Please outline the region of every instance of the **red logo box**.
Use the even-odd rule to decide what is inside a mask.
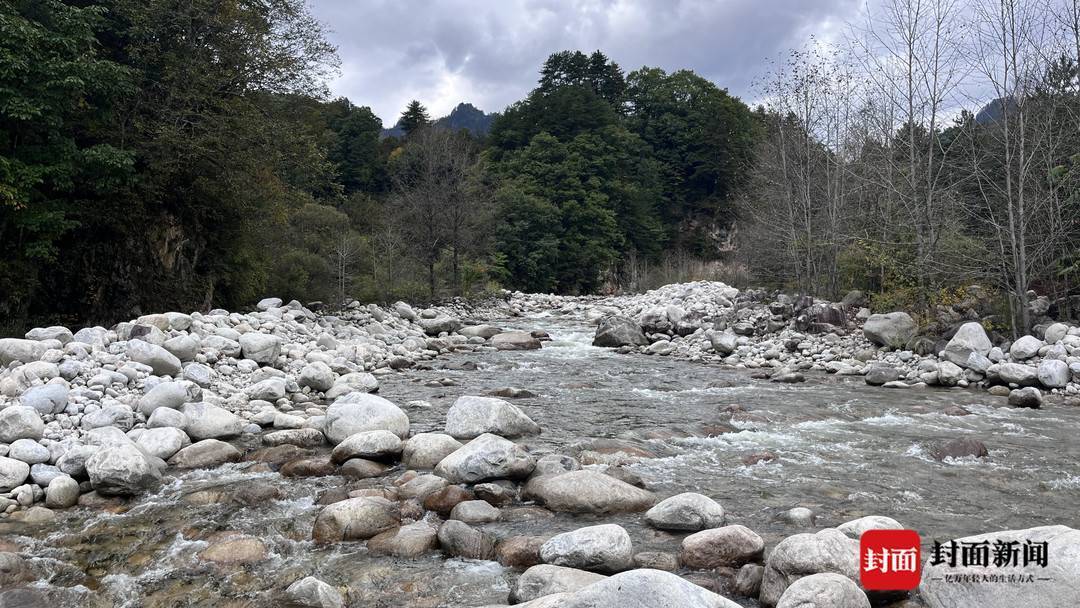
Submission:
[[[918,586],[921,578],[921,539],[916,531],[903,529],[891,529],[889,530],[868,530],[861,535],[859,559],[860,579],[863,589],[879,591],[912,590]]]

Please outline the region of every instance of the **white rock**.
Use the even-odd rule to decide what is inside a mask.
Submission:
[[[30,465],[22,461],[0,455],[0,492],[7,492],[23,484],[30,474]]]
[[[160,427],[158,428],[148,428],[141,433],[135,443],[145,452],[163,460],[167,460],[190,443],[190,439],[181,429],[173,427]]]
[[[340,592],[328,584],[312,576],[308,576],[293,583],[286,589],[286,595],[291,604],[300,608],[344,608],[345,604]]]
[[[157,487],[161,480],[161,472],[151,464],[139,449],[130,442],[126,444],[109,445],[101,448],[92,454],[85,462],[86,471],[95,490],[104,495],[134,495]]]
[[[45,495],[45,507],[52,509],[69,508],[76,505],[80,494],[80,490],[78,482],[66,475],[59,475],[51,480],[47,485]]]
[[[722,526],[726,517],[722,506],[709,497],[697,493],[687,492],[670,497],[660,502],[646,512],[645,517],[646,521],[655,528],[666,530],[689,531],[695,531]]]
[[[148,366],[152,369],[154,374],[160,375],[177,376],[181,371],[181,363],[179,359],[160,346],[136,339],[127,341],[126,353],[131,360]]]
[[[1030,335],[1026,335],[1014,341],[1009,350],[1010,356],[1017,361],[1022,361],[1033,357],[1038,354],[1039,349],[1045,344],[1040,340]]]
[[[26,363],[39,360],[49,348],[48,344],[40,341],[14,338],[4,338],[0,340],[0,366],[5,367],[13,361],[19,361]]]
[[[604,524],[582,528],[554,536],[543,544],[540,549],[540,558],[545,563],[561,566],[607,573],[617,572],[631,568],[633,549],[630,537],[625,529],[616,524]]]
[[[25,406],[32,407],[41,414],[56,414],[64,411],[68,404],[70,390],[64,385],[51,383],[29,388],[20,396],[20,403]]]
[[[400,438],[392,432],[385,430],[375,430],[371,431],[364,431],[351,435],[336,445],[331,454],[332,461],[339,464],[353,458],[359,458],[380,460],[393,457],[401,453],[403,444]]]
[[[44,431],[44,423],[39,413],[35,408],[27,406],[9,406],[0,410],[0,443],[10,443],[23,438],[36,440],[42,438]]]
[[[324,392],[330,389],[334,385],[335,375],[331,368],[326,363],[320,362],[314,362],[304,367],[301,371],[298,383],[301,387],[309,387],[317,391]]]
[[[968,367],[969,356],[973,353],[986,357],[993,347],[982,325],[977,322],[969,322],[962,325],[946,346],[943,358],[957,365]]]
[[[15,441],[11,443],[7,456],[14,459],[27,463],[29,465],[48,463],[50,459],[50,453],[48,448],[40,444],[35,440],[23,438]]]
[[[870,608],[870,603],[864,591],[848,577],[833,573],[818,573],[798,579],[781,596],[776,608]]]
[[[282,339],[277,336],[255,332],[249,332],[241,335],[239,341],[243,357],[261,364],[273,364],[279,356],[282,343]]]
[[[471,396],[462,396],[457,399],[447,414],[446,433],[457,439],[469,439],[488,433],[499,435],[505,437],[516,437],[539,432],[540,427],[518,408],[508,402],[498,398]]]
[[[1063,361],[1054,359],[1044,359],[1039,363],[1037,374],[1040,383],[1049,388],[1063,388],[1069,383],[1072,374],[1067,363]]]
[[[349,436],[359,432],[374,430],[387,430],[402,438],[407,437],[409,430],[409,420],[405,412],[389,401],[379,396],[366,393],[354,392],[339,398],[327,408],[326,413],[324,432],[328,440],[335,445]]]
[[[186,418],[187,423],[184,429],[187,434],[192,440],[199,441],[205,439],[219,439],[240,435],[246,423],[242,418],[220,407],[203,402],[185,403],[180,410]]]
[[[528,476],[535,467],[535,459],[521,447],[506,439],[492,434],[484,434],[474,439],[442,460],[435,468],[435,474],[445,478],[454,483],[476,483],[481,481],[497,479],[520,479]]]

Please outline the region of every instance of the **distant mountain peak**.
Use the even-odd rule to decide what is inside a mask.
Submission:
[[[487,134],[494,120],[499,115],[495,113],[487,114],[469,102],[460,102],[448,115],[435,120],[434,125],[439,128],[454,130],[466,129],[476,136],[481,137]],[[382,130],[382,138],[391,136],[400,137],[404,135],[399,121],[393,128]]]

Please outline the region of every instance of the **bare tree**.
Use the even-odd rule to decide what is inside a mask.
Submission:
[[[960,87],[966,74],[963,58],[964,29],[961,6],[957,0],[886,0],[880,7],[880,13],[868,10],[865,27],[854,31],[850,42],[862,60],[863,73],[872,101],[866,106],[877,110],[882,149],[887,152],[879,157],[880,164],[868,166],[870,176],[902,212],[906,223],[911,227],[915,250],[915,268],[920,306],[926,311],[930,283],[929,270],[937,266],[937,255],[942,226],[953,207],[949,202],[955,184],[948,180],[956,175],[947,168],[948,144],[940,136],[945,116],[955,108]]]
[[[330,247],[330,255],[334,269],[339,303],[344,304],[354,276],[354,266],[361,257],[364,247],[363,239],[353,230],[347,228],[339,231]]]
[[[433,299],[437,292],[436,268],[445,250],[451,253],[451,280],[455,293],[460,289],[460,256],[474,236],[474,230],[479,224],[474,213],[478,208],[472,175],[478,152],[474,140],[466,134],[435,128],[423,128],[413,132],[401,155],[395,160],[393,168],[394,200],[404,224],[410,248],[426,269],[429,294]]]
[[[971,165],[978,182],[978,195],[969,201],[968,208],[974,218],[984,224],[998,254],[998,279],[1008,293],[1014,336],[1030,330],[1029,292],[1033,276],[1051,260],[1068,225],[1060,216],[1061,208],[1055,188],[1047,176],[1062,156],[1063,134],[1056,125],[1055,99],[1038,94],[1044,79],[1055,49],[1061,49],[1054,41],[1049,5],[1040,0],[987,0],[976,6],[977,33],[974,39],[972,61],[994,96],[992,118],[986,125],[972,124],[971,129],[977,131],[968,140],[972,146]]]

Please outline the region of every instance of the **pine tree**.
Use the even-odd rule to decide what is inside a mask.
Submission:
[[[399,118],[398,125],[404,132],[408,136],[417,129],[430,125],[431,121],[426,108],[417,100],[411,100]]]

